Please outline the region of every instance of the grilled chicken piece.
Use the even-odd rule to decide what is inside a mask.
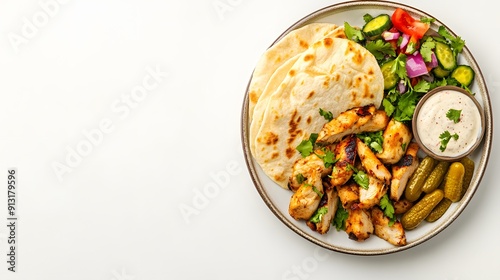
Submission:
[[[333,219],[337,210],[338,204],[338,197],[337,192],[334,188],[330,187],[326,187],[325,192],[318,207],[318,208],[313,216],[314,219],[317,214],[317,221],[312,221],[312,219],[307,221],[307,225],[314,231],[316,231],[321,234],[324,234],[328,232]]]
[[[371,132],[383,130],[387,125],[389,121],[389,118],[383,110],[377,110],[374,105],[370,105],[362,107],[357,107],[343,112],[338,116],[323,126],[323,127],[318,136],[317,141],[318,144],[323,145],[334,143],[340,141],[345,136],[351,134],[355,134],[363,132]]]
[[[405,153],[405,151],[412,138],[412,134],[409,128],[405,124],[394,119],[391,119],[384,131],[383,136],[383,143],[382,147],[383,149],[382,153],[377,154],[377,157],[385,164],[395,164],[402,158]]]
[[[358,241],[363,241],[370,237],[370,236],[374,231],[373,222],[372,224],[371,215],[368,210],[364,209],[356,208],[358,209],[347,209],[349,216],[346,221],[346,230],[345,230],[348,235],[350,239]]]
[[[394,209],[394,214],[397,215],[403,214],[407,212],[414,204],[414,202],[412,202],[404,198],[401,199],[396,201],[394,200],[392,200],[393,205]]]
[[[389,227],[390,219],[384,215],[382,211],[377,207],[373,207],[371,212],[372,220],[374,227],[374,231],[375,235],[383,239],[396,246],[401,246],[406,245],[406,239],[405,232],[400,221],[395,221],[393,225]]]
[[[356,152],[356,136],[352,135],[349,135],[337,144],[334,151],[337,160],[332,171],[331,178],[331,183],[334,187],[343,185],[350,179],[353,173],[352,166],[354,165],[357,153]]]
[[[415,142],[411,142],[408,146],[406,153],[398,163],[392,166],[392,176],[390,191],[390,198],[394,201],[398,201],[402,195],[405,189],[407,183],[409,179],[414,172],[418,168],[419,160],[417,154],[419,147]]]
[[[368,189],[359,188],[359,199],[360,203],[357,206],[361,208],[368,209],[378,204],[380,200],[387,192],[388,186],[384,184],[384,182],[372,176],[368,175],[369,181]]]
[[[336,187],[338,195],[343,208],[346,209],[350,209],[353,205],[357,205],[359,203],[359,199],[360,197],[359,192],[360,188],[359,187],[354,181],[351,180],[344,185]]]
[[[321,173],[313,171],[303,184],[293,194],[290,200],[289,207],[289,214],[294,218],[298,220],[301,219],[307,220],[311,218],[311,217],[317,209],[324,192],[323,187],[321,176]]]
[[[291,191],[296,192],[302,183],[301,181],[308,178],[312,176],[311,174],[314,173],[315,174],[320,173],[322,178],[332,172],[332,167],[326,168],[323,161],[318,155],[323,156],[325,153],[323,149],[317,149],[315,152],[304,158],[297,160],[293,166],[292,170],[292,174],[289,180],[288,187]],[[332,151],[334,147],[332,146],[327,146],[326,149]]]
[[[360,139],[356,138],[357,144],[357,151],[359,156],[361,160],[362,165],[366,171],[368,175],[375,177],[383,182],[384,184],[389,185],[391,178],[391,174],[384,164],[380,161],[371,149]]]

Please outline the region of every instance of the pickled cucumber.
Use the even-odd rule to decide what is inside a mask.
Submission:
[[[461,199],[469,187],[471,181],[473,176],[475,165],[474,161],[468,157],[464,157],[459,161],[464,165],[465,171],[465,172],[463,180],[462,191],[461,195]]]
[[[422,191],[426,193],[429,193],[438,188],[445,176],[451,163],[447,161],[439,161],[438,163],[427,178],[424,183],[423,188],[422,186]]]
[[[445,178],[444,185],[444,193],[445,197],[449,199],[453,202],[456,202],[460,200],[462,192],[463,180],[465,172],[464,165],[460,162],[453,162],[450,166]]]
[[[426,195],[405,213],[401,218],[401,222],[404,229],[409,230],[416,228],[430,213],[443,198],[444,197],[444,193],[441,189],[437,189],[432,192]]]
[[[450,200],[444,197],[425,219],[428,222],[433,222],[437,220],[446,212],[453,202]]]
[[[420,196],[422,192],[422,188],[426,179],[432,171],[436,163],[436,160],[429,156],[426,156],[420,163],[415,171],[410,178],[405,189],[405,198],[412,202],[416,201]]]

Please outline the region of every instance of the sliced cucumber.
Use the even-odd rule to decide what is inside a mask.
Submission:
[[[382,14],[372,19],[363,26],[362,30],[366,37],[370,39],[371,40],[373,40],[379,37],[384,31],[388,30],[392,27],[392,23],[389,15],[385,14]]]
[[[460,65],[455,68],[451,74],[451,77],[458,81],[463,86],[467,87],[472,83],[475,76],[475,72],[474,71],[470,66],[466,65]]]
[[[385,63],[381,66],[381,71],[383,75],[384,79],[384,90],[389,90],[395,87],[399,80],[398,75],[394,72],[392,72],[392,68],[396,60],[392,60]]]
[[[435,77],[438,78],[443,78],[448,77],[451,72],[443,69],[439,66],[436,66],[432,71]]]
[[[457,65],[456,60],[456,58],[451,48],[451,47],[444,43],[436,41],[435,53],[438,61],[439,66],[444,70],[450,71],[454,70]]]

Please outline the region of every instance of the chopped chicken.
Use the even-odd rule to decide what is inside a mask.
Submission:
[[[359,188],[359,199],[360,203],[357,206],[361,208],[368,209],[378,204],[379,204],[380,200],[387,192],[388,187],[384,183],[384,182],[372,176],[368,175],[369,181],[368,189]]]
[[[390,190],[390,198],[395,201],[398,201],[404,192],[407,183],[409,179],[414,172],[417,168],[419,163],[417,153],[419,149],[418,144],[411,142],[408,146],[406,153],[397,164],[392,165],[392,178]]]
[[[349,216],[346,221],[346,230],[345,230],[348,235],[350,239],[358,241],[363,241],[370,237],[370,236],[374,231],[373,222],[372,224],[370,212],[365,209],[347,209]]]
[[[398,162],[403,156],[412,138],[412,134],[409,128],[405,124],[394,119],[391,119],[384,131],[383,136],[383,146],[382,144],[383,151],[376,156],[385,164],[394,164]]]
[[[342,185],[346,183],[351,177],[353,173],[352,166],[354,165],[357,153],[356,152],[356,136],[352,135],[349,135],[337,144],[334,150],[335,155],[337,160],[332,171],[331,178],[331,183],[334,187]]]
[[[313,153],[308,156],[297,160],[293,166],[292,170],[292,174],[289,180],[288,188],[294,192],[300,187],[302,183],[301,181],[310,177],[313,172],[316,174],[320,173],[322,178],[332,172],[332,168],[325,167],[324,162],[318,155],[323,156],[325,152],[323,149],[318,149]],[[326,149],[333,150],[333,147],[327,145]]]
[[[318,211],[324,211],[319,216],[317,222],[309,220],[307,221],[307,225],[314,231],[316,231],[321,234],[324,234],[328,232],[333,219],[337,210],[338,204],[338,197],[337,192],[334,188],[330,187],[326,187],[325,192],[318,207]]]
[[[373,207],[371,212],[373,225],[374,225],[374,231],[375,235],[383,239],[396,246],[401,246],[406,245],[406,239],[405,232],[400,221],[396,221],[389,227],[390,219],[385,216],[383,212],[377,207]]]
[[[414,202],[412,202],[404,198],[400,198],[398,201],[392,200],[393,205],[394,209],[394,214],[398,215],[406,213],[414,204]]]
[[[371,149],[361,140],[357,138],[357,151],[359,156],[361,160],[362,165],[366,171],[368,175],[375,177],[383,182],[384,184],[389,185],[391,178],[391,174],[384,164],[379,160]]]
[[[294,218],[298,220],[301,219],[307,220],[311,218],[311,217],[317,209],[324,192],[323,187],[321,176],[321,173],[313,171],[307,179],[302,184],[292,196],[290,200],[289,207],[289,214]]]
[[[318,136],[317,143],[323,145],[334,143],[340,141],[345,136],[351,134],[355,134],[363,132],[368,132],[379,131],[383,129],[387,126],[389,119],[384,110],[377,110],[374,105],[369,105],[367,106],[354,108],[341,113],[341,114],[324,125]]]
[[[337,186],[337,192],[340,199],[341,204],[344,209],[349,209],[353,205],[359,203],[359,197],[360,199],[359,192],[359,186],[353,181],[351,180],[345,184],[341,186]]]

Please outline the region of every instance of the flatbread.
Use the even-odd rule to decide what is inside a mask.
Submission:
[[[296,148],[303,139],[308,139],[311,133],[318,133],[327,121],[319,115],[319,108],[332,112],[334,117],[351,108],[373,104],[378,108],[381,104],[383,97],[383,77],[379,66],[374,56],[362,46],[350,40],[328,36],[315,43],[299,56],[287,75],[269,98],[259,130],[253,139],[248,139],[254,142],[254,157],[266,174],[281,187],[286,188],[294,162],[301,157]]]
[[[281,64],[274,72],[269,79],[267,84],[261,93],[257,103],[254,106],[252,117],[249,118],[250,124],[249,138],[251,139],[250,144],[250,149],[253,154],[255,147],[254,140],[261,126],[263,117],[268,105],[270,96],[275,92],[286,77],[290,70],[303,52],[301,52],[290,58]],[[314,42],[302,43],[302,45],[311,45],[327,36],[337,38],[346,38],[344,31],[344,27],[340,26],[335,28],[326,35],[318,38],[321,35],[315,36],[309,36],[309,40],[315,40]],[[302,31],[314,29],[316,30],[320,27],[316,24],[313,24],[313,27],[306,29],[302,29]],[[258,81],[263,81],[263,77],[261,76]],[[268,66],[270,70],[272,67]],[[255,94],[258,91],[254,91]]]
[[[288,33],[284,37],[267,49],[258,62],[254,70],[249,87],[249,121],[252,121],[254,108],[274,72],[285,62],[296,55],[301,53],[308,49],[312,44],[326,36],[338,27],[337,25],[330,23],[311,23]]]

